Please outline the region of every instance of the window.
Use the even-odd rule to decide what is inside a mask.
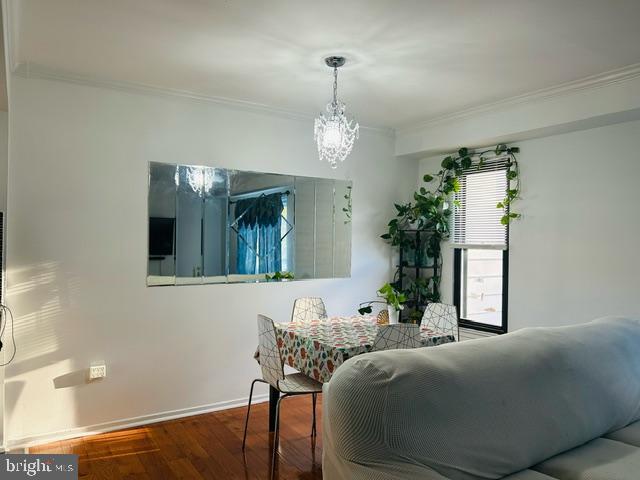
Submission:
[[[472,167],[459,178],[460,188],[454,198],[456,204],[452,221],[452,241],[454,249],[454,302],[460,315],[460,325],[469,328],[497,333],[505,333],[507,328],[508,250],[508,227],[500,222],[504,212],[495,206],[504,199],[508,183],[506,174],[508,166],[508,159],[496,159]]]

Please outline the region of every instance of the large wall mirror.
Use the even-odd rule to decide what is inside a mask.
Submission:
[[[349,277],[351,268],[351,181],[232,170],[220,168],[150,162],[149,168],[148,215],[148,265],[147,284],[151,286],[308,279],[317,278]]]

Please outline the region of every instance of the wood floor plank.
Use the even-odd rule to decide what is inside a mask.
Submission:
[[[172,471],[176,474],[178,479],[185,479],[204,480],[204,479],[193,465],[188,459],[184,458],[180,458],[169,462],[169,466]]]
[[[155,480],[177,480],[177,475],[173,473],[165,459],[165,457],[158,451],[152,451],[138,454],[138,458],[145,469],[145,471],[149,476]]]
[[[237,408],[153,424],[124,430],[51,443],[30,448],[31,453],[71,453],[79,455],[79,477],[83,480],[179,480],[183,479],[206,480],[265,480],[269,478],[273,437],[268,431],[268,403],[260,403],[252,406],[247,438],[247,449],[242,453],[242,442],[246,408]],[[310,435],[311,423],[311,402],[308,395],[283,400],[280,441],[276,473],[279,480],[322,480],[321,461],[321,400],[318,398],[318,434],[314,450]]]

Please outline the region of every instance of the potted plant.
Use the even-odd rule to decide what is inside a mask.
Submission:
[[[408,300],[405,294],[397,290],[392,284],[386,283],[377,291],[377,295],[384,301],[375,300],[364,302],[359,305],[358,311],[360,315],[364,315],[371,314],[373,310],[373,304],[379,303],[387,306],[388,319],[388,323],[394,324],[399,322],[399,311],[404,309],[404,303]],[[383,323],[387,323],[386,318]]]
[[[377,291],[377,295],[386,301],[389,318],[389,324],[398,324],[399,312],[404,308],[404,304],[407,300],[406,295],[398,291],[391,284],[387,283]]]
[[[294,280],[294,277],[295,278],[293,273],[288,271],[276,271],[273,275],[267,274],[265,274],[265,280],[270,281],[285,281]]]

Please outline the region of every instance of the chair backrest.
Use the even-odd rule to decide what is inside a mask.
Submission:
[[[321,297],[303,297],[295,300],[294,302],[292,314],[292,321],[304,322],[319,319],[327,318],[326,307]]]
[[[420,337],[420,326],[413,324],[401,324],[382,325],[380,326],[375,339],[373,347],[374,351],[398,349],[406,349],[417,348],[421,346]]]
[[[283,380],[284,378],[283,363],[278,344],[274,323],[272,319],[262,315],[258,315],[259,349],[259,358],[263,379],[269,383],[273,387],[278,388],[278,381]]]
[[[431,330],[449,335],[453,335],[457,342],[459,339],[459,328],[457,311],[455,306],[441,303],[431,303],[427,305],[421,321],[421,325],[426,327]]]

